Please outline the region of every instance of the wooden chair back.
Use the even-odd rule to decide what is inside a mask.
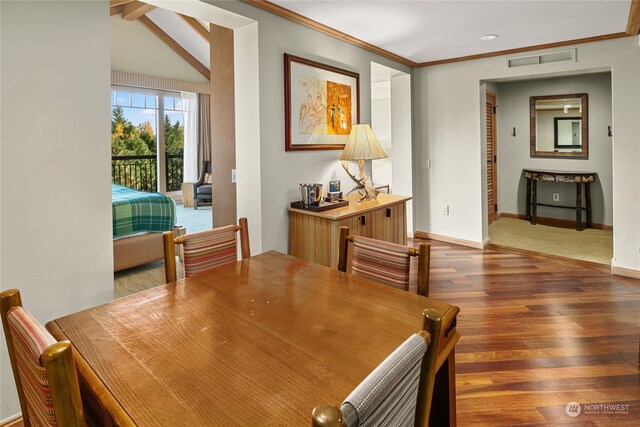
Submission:
[[[25,427],[54,425],[75,427],[85,425],[81,396],[71,345],[69,341],[58,342],[22,305],[20,293],[16,288],[0,293],[0,314],[15,382],[18,394]]]
[[[407,368],[415,367],[407,365],[403,367],[399,365],[402,359],[398,358],[398,353],[412,340],[415,345],[415,334],[406,341],[373,371],[345,400],[340,408],[332,404],[323,404],[315,407],[312,412],[312,427],[356,427],[366,422],[369,425],[385,425],[427,427],[429,423],[429,419],[432,403],[439,343],[437,339],[433,341],[430,337],[438,337],[442,327],[442,317],[435,310],[425,310],[422,330],[417,333],[424,341],[426,348],[418,362],[419,368],[417,389],[406,384]],[[363,395],[363,391],[367,395],[371,394],[376,401],[360,401],[361,406],[365,407],[364,414],[359,412],[355,414],[351,401]],[[396,420],[390,421],[390,413],[403,411],[414,411],[402,423]],[[374,411],[378,408],[384,408],[376,413],[372,414],[366,409],[367,403]],[[398,400],[398,394],[393,391],[401,390],[406,393],[400,393],[404,401]],[[386,389],[389,393],[379,393],[378,389]],[[372,417],[378,418],[375,422]]]
[[[237,231],[240,235],[240,243],[242,260],[250,257],[250,247],[248,231],[248,223],[246,218],[240,218],[238,224],[175,237],[172,231],[163,232],[165,271],[166,283],[176,282],[177,278],[175,255],[176,257],[175,245],[182,245],[185,277],[226,264],[237,261]]]
[[[370,279],[391,286],[408,290],[411,276],[410,257],[417,257],[418,261],[417,276],[417,294],[428,297],[429,293],[430,245],[424,242],[420,243],[418,249],[410,247],[359,236],[350,235],[348,227],[340,226],[338,270],[348,272],[348,261],[351,261],[351,269],[352,274]],[[359,254],[354,257],[354,246],[356,246]],[[363,262],[359,262],[361,257]]]

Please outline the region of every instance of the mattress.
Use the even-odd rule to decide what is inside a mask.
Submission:
[[[170,198],[162,194],[142,192],[112,183],[112,195],[113,235],[114,239],[144,233],[160,233],[173,229],[176,221],[175,202]]]

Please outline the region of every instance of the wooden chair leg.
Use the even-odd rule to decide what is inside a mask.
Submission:
[[[240,233],[240,237],[241,251],[242,259],[250,258],[250,247],[248,229],[248,223],[247,218],[239,218]]]
[[[83,412],[83,407],[80,392],[76,368],[74,363],[71,344],[69,341],[61,341],[51,346],[44,351],[42,355],[42,363],[47,373],[48,381],[51,392],[52,403],[54,408],[57,424],[62,426],[77,427],[82,427],[85,425]]]
[[[169,283],[176,282],[177,278],[175,255],[174,236],[172,231],[163,232],[164,261],[165,273],[165,282]]]
[[[338,263],[338,270],[343,272],[347,272],[347,259],[348,241],[347,239],[349,235],[349,228],[345,226],[341,226],[339,230],[339,239],[338,256],[339,254]]]
[[[429,279],[430,269],[430,244],[423,242],[419,244],[418,261],[417,294],[427,297],[429,296],[429,285],[430,277]]]
[[[428,309],[423,312],[423,322],[422,329],[428,332],[431,338],[429,345],[421,366],[422,371],[418,394],[418,404],[416,416],[416,425],[428,426],[434,390],[438,352],[440,344],[440,338],[443,318],[442,320],[442,314],[432,309]]]

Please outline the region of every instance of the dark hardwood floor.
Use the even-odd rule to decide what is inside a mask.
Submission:
[[[459,426],[543,425],[615,426],[640,425],[640,381],[639,358],[640,310],[640,281],[609,275],[608,268],[583,262],[558,260],[521,251],[479,250],[431,241],[431,297],[459,306],[458,329],[461,335],[456,351],[457,414]],[[581,404],[581,413],[575,418],[567,416],[566,407],[569,402]],[[614,409],[590,406],[618,404],[619,414]]]
[[[601,267],[582,262],[556,261],[544,256],[496,250],[478,250],[430,240],[432,245],[430,297],[461,307],[457,325],[461,338],[456,349],[456,373],[458,426],[499,425],[640,425],[640,380],[639,357],[640,309],[640,281],[611,275]],[[572,401],[581,405],[581,413],[575,417],[567,416],[566,407]],[[620,404],[614,408],[601,405]]]

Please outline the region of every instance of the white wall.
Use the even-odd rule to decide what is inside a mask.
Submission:
[[[109,91],[110,76],[108,2],[4,2],[0,3],[1,17],[1,78],[0,189],[1,197],[0,218],[1,250],[0,289],[19,288],[26,307],[43,323],[66,314],[108,301],[113,297],[112,227],[111,220],[109,134],[110,130]],[[0,419],[5,420],[20,411],[4,340],[2,336],[1,360]]]
[[[109,22],[111,41],[111,66],[113,70],[170,78],[189,81],[208,82],[206,78],[139,22],[135,21],[129,21],[122,19],[120,15],[114,15],[109,18]]]
[[[262,220],[261,199],[256,195],[261,194],[260,135],[260,118],[259,95],[258,61],[258,23],[252,23],[241,28],[234,30],[234,68],[236,127],[237,214],[238,218],[244,217],[248,218],[251,253],[258,254],[262,252]]]
[[[416,152],[414,159],[433,158],[432,168],[427,170],[416,169],[416,187],[414,191],[416,229],[480,243],[487,237],[485,206],[482,201],[486,186],[486,166],[482,158],[484,139],[481,121],[484,93],[483,81],[504,78],[535,76],[541,77],[559,73],[584,73],[588,70],[612,71],[613,139],[613,203],[614,255],[612,266],[640,270],[640,189],[637,172],[640,161],[640,145],[637,140],[640,133],[640,60],[639,37],[635,36],[587,44],[576,45],[578,62],[574,63],[560,63],[507,69],[504,56],[420,68],[414,71],[415,127],[414,141]],[[442,204],[451,204],[450,216],[442,216],[439,210]]]
[[[413,155],[412,132],[412,115],[411,76],[403,73],[391,77],[390,81],[391,95],[391,114],[393,147],[392,172],[393,193],[413,196],[413,170],[412,163]],[[407,228],[409,236],[413,236],[414,229],[413,220],[413,200],[407,202]]]
[[[537,79],[499,84],[499,93],[497,115],[498,189],[498,206],[500,212],[525,214],[526,183],[522,175],[522,168],[596,172],[598,176],[596,182],[591,186],[594,223],[613,224],[612,155],[612,139],[607,134],[607,126],[612,125],[611,73],[598,73],[593,74],[547,79]],[[530,158],[529,112],[529,100],[531,96],[566,94],[572,93],[588,93],[588,119],[589,159],[543,158]],[[538,182],[538,202],[553,204],[552,193],[558,193],[561,201],[554,204],[569,205],[575,204],[576,192],[575,184],[566,184]],[[538,206],[538,216],[575,220],[575,211]],[[550,142],[550,151],[553,151],[554,137],[553,120],[556,110],[538,111],[549,115],[547,129],[536,133],[546,133],[546,140]],[[516,138],[509,135],[516,126]],[[560,116],[566,116],[561,109]]]
[[[371,90],[371,126],[382,147],[389,156],[388,158],[372,161],[372,178],[375,185],[383,185],[390,184],[393,191],[392,160],[393,155],[392,148],[391,101],[391,89],[390,80],[372,83]]]
[[[260,136],[262,219],[262,250],[274,249],[286,253],[288,249],[288,218],[287,209],[291,202],[300,199],[298,184],[302,182],[318,182],[327,185],[330,179],[340,179],[344,189],[350,189],[354,184],[343,171],[339,161],[340,150],[284,152],[284,68],[283,53],[288,53],[360,73],[360,123],[371,123],[370,72],[371,60],[411,74],[410,68],[347,43],[241,2],[207,2],[258,21],[259,44],[260,112]],[[351,171],[358,171],[353,164]]]

